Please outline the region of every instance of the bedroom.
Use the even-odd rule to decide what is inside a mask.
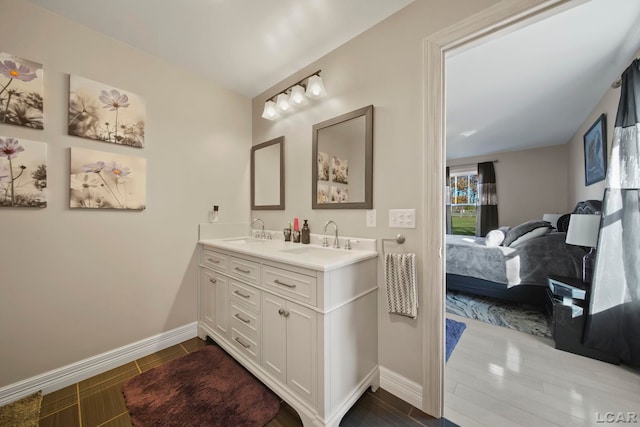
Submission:
[[[469,340],[474,344],[456,357],[457,346],[447,367],[447,392],[445,402],[445,414],[453,414],[453,420],[466,421],[471,425],[493,425],[524,422],[525,416],[512,411],[497,411],[492,414],[468,402],[472,399],[492,407],[511,405],[518,399],[501,390],[509,390],[516,396],[531,395],[540,408],[534,408],[521,401],[515,404],[527,410],[526,418],[536,413],[535,424],[554,422],[547,415],[564,416],[563,406],[567,407],[571,394],[562,392],[571,388],[584,401],[574,407],[588,407],[593,411],[607,405],[614,406],[610,401],[600,405],[594,402],[596,384],[586,384],[581,379],[594,373],[606,383],[606,387],[615,387],[616,381],[635,381],[624,368],[614,369],[612,365],[553,349],[555,341],[471,321],[474,326]],[[563,143],[553,143],[537,148],[506,148],[483,154],[480,142],[466,141],[471,153],[465,155],[465,136],[457,136],[467,129],[474,129],[478,121],[508,116],[508,112],[487,108],[473,117],[468,111],[458,107],[457,113],[469,118],[467,124],[452,114],[453,123],[447,122],[447,132],[452,131],[458,145],[450,147],[454,158],[447,156],[451,174],[468,172],[475,173],[477,163],[494,161],[500,226],[514,226],[532,220],[541,220],[545,213],[568,214],[580,200],[602,200],[604,181],[585,186],[583,155],[583,135],[602,113],[606,113],[608,146],[610,151],[615,116],[620,96],[610,85],[638,54],[638,46],[627,46],[638,37],[627,37],[626,57],[609,78],[600,83],[601,94],[582,111],[583,116]],[[485,64],[463,59],[466,51],[452,57],[447,63],[453,70],[448,70],[448,85],[457,85],[455,94],[467,93],[489,95],[497,98],[493,105],[502,101],[503,94],[488,92],[504,85],[509,89],[514,80],[500,74],[488,88],[470,88],[464,70],[472,69],[485,76],[492,74],[485,70]],[[521,66],[526,60],[510,51],[497,52],[478,49],[476,56],[499,53]],[[528,131],[555,126],[554,121],[534,117]],[[549,401],[536,387],[535,377],[543,378],[545,393],[553,394],[558,402]],[[503,123],[507,142],[519,134]],[[584,358],[585,372],[574,369],[572,364],[582,363]],[[552,381],[552,375],[561,375],[564,383]],[[538,363],[543,358],[550,361],[548,369]],[[490,339],[496,349],[488,349],[484,343]],[[466,214],[459,207],[454,212],[454,217]],[[565,423],[590,423],[568,418]],[[544,49],[532,43],[532,51],[539,52]],[[538,80],[527,81],[534,88],[539,87]],[[628,402],[626,409],[637,407],[637,402]],[[499,353],[505,351],[513,353],[503,359]],[[556,116],[566,119],[571,115],[567,112]],[[453,318],[465,323],[468,319],[458,316]],[[521,68],[506,71],[517,75]],[[468,221],[473,233],[476,222]],[[556,88],[566,83],[553,82]],[[497,58],[498,66],[506,65]],[[501,134],[494,129],[493,137]],[[601,13],[597,22],[607,13]],[[586,410],[577,417],[586,416]],[[549,351],[540,352],[542,346]],[[624,397],[624,390],[617,395]]]

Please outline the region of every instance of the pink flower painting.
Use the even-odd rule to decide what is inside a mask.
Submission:
[[[18,58],[8,53],[0,52],[0,123],[21,126],[34,129],[43,129],[43,69],[41,64],[24,59]]]
[[[47,178],[46,162],[47,154],[47,144],[39,142],[0,136],[0,207],[30,207],[42,208],[47,206],[46,182]]]

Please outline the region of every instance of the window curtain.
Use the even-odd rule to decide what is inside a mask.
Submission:
[[[445,179],[445,207],[446,229],[446,234],[452,234],[452,227],[451,204],[451,200],[450,177],[450,168],[446,166]]]
[[[632,366],[640,366],[640,157],[640,63],[637,58],[623,73],[620,100],[617,113],[603,203],[603,208],[589,308],[589,313],[583,341],[586,346],[604,351],[618,357],[622,362]]]
[[[496,180],[494,166],[493,162],[485,162],[483,163],[478,163],[478,204],[476,214],[476,236],[484,237],[490,231],[498,228],[498,208],[496,186]]]

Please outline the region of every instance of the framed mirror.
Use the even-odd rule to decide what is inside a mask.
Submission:
[[[266,142],[253,146],[251,150],[251,210],[285,210],[284,151],[284,136]]]
[[[372,209],[373,145],[373,104],[317,124],[313,126],[312,201],[312,209]]]

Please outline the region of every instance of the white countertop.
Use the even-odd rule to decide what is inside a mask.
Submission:
[[[269,240],[263,239],[256,239],[246,236],[241,237],[214,239],[201,239],[198,243],[205,246],[257,257],[320,271],[328,271],[379,256],[376,250],[367,249],[371,247],[375,248],[375,239],[353,239],[353,249],[349,250],[344,249],[343,239],[341,238],[341,249],[325,248],[318,244],[305,244],[288,242],[278,239]],[[334,240],[330,237],[329,243]]]

